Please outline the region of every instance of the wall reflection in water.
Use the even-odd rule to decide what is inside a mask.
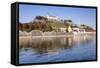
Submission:
[[[25,48],[27,51],[27,48],[31,48],[35,50],[34,51],[38,54],[41,54],[51,52],[49,53],[54,53],[58,52],[63,49],[72,48],[73,47],[73,43],[71,42],[73,42],[73,38],[71,37],[66,38],[64,37],[52,37],[46,38],[48,37],[38,38],[33,38],[29,37],[31,38],[20,38],[19,45],[19,47],[20,49]]]
[[[78,50],[83,48],[81,46],[88,46],[93,44],[89,44],[94,41],[94,43],[93,46],[95,47],[94,45],[96,45],[95,40],[95,35],[80,35],[82,36],[78,36],[64,37],[39,37],[41,38],[30,37],[26,38],[28,37],[20,37],[19,40],[19,54],[20,60],[18,60],[22,63],[26,62],[27,63],[31,62],[30,63],[32,62],[27,60],[29,59],[26,59],[30,57],[29,55],[27,58],[27,54],[31,52],[32,52],[31,58],[32,58],[33,60],[34,56],[39,55],[40,57],[44,55],[46,56],[47,55],[58,55],[54,57],[61,56],[59,56],[62,52],[63,51],[65,50],[66,51],[62,53],[67,53],[67,50],[71,50],[68,52],[73,54],[72,56],[74,55],[73,53],[77,50],[78,52]],[[90,53],[89,51],[91,50],[88,50],[90,47],[89,48],[87,47],[87,53]],[[72,48],[77,48],[79,45],[79,48],[75,50],[75,49]],[[35,57],[35,59],[38,59],[38,58]],[[91,52],[91,54],[93,54],[92,51]],[[95,49],[93,47],[91,48]],[[37,60],[35,61],[39,62]],[[21,53],[24,52],[23,54]],[[79,59],[79,54],[78,57]]]

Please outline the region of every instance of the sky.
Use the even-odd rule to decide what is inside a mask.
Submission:
[[[19,7],[19,21],[22,23],[27,23],[31,21],[33,21],[36,16],[48,16],[46,15],[53,16],[58,16],[59,18],[65,20],[63,19],[68,19],[72,20],[74,24],[79,24],[77,25],[84,24],[85,24],[94,28],[95,30],[96,24],[96,9],[94,8],[81,8],[77,7],[79,8],[75,7],[66,7],[52,6],[46,6],[34,5],[20,4]]]

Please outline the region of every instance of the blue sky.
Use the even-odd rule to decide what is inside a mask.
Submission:
[[[57,16],[61,19],[70,19],[74,22],[73,23],[80,25],[81,24],[85,24],[90,26],[94,28],[95,28],[96,24],[96,9],[92,8],[77,8],[73,7],[75,8],[71,7],[64,7],[50,6],[46,6],[34,5],[30,5],[20,4],[19,7],[19,21],[22,23],[26,23],[34,20],[35,16],[39,16],[37,15],[41,16],[45,16],[49,15],[53,16]]]

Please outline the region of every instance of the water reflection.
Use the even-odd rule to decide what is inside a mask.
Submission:
[[[25,63],[23,62],[29,63],[33,63],[36,61],[32,62],[27,59],[28,58],[30,57],[33,58],[29,60],[32,60],[34,57],[34,56],[39,55],[37,56],[41,58],[42,57],[43,60],[44,58],[42,56],[52,55],[56,55],[54,56],[57,57],[61,55],[61,53],[65,54],[63,53],[73,52],[71,53],[75,52],[76,50],[74,51],[74,48],[80,48],[78,49],[77,50],[81,49],[83,45],[84,47],[85,45],[87,46],[91,45],[90,43],[94,41],[94,44],[92,45],[95,45],[95,35],[85,35],[83,36],[78,36],[64,37],[41,37],[41,38],[27,37],[29,38],[25,37],[19,38],[19,49],[20,47],[19,51],[20,63]],[[32,54],[27,57],[28,52],[29,53],[33,53]],[[61,60],[64,60],[62,59],[61,58],[60,56],[60,59]],[[38,59],[36,56],[35,59]],[[38,61],[36,62],[40,62],[42,61]],[[25,58],[26,56],[27,58]],[[53,58],[52,56],[51,58]],[[49,57],[48,59],[50,59]],[[23,52],[25,53],[22,53]],[[26,59],[28,60],[25,60]]]
[[[45,37],[47,38],[44,37],[42,38],[21,38],[20,41],[20,48],[19,46],[20,50],[22,48],[31,48],[35,50],[36,53],[37,51],[37,54],[41,54],[45,53],[52,52],[52,53],[60,51],[62,49],[72,48],[73,44],[72,46],[73,42],[72,44],[73,38],[71,37],[66,38],[64,37],[52,37],[54,38],[50,37],[49,38]]]

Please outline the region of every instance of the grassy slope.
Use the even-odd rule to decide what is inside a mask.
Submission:
[[[67,28],[68,26],[63,23],[46,23],[49,25],[53,27],[60,28],[60,27]]]

